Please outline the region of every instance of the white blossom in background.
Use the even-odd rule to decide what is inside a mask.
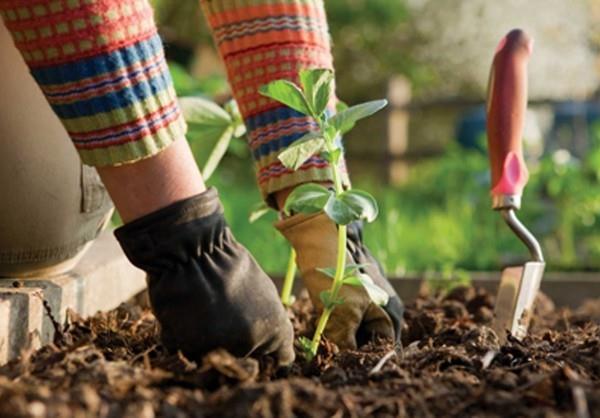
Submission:
[[[584,99],[596,91],[599,85],[599,73],[592,38],[597,16],[591,12],[599,0],[407,0],[412,11],[415,35],[421,45],[416,49],[419,59],[432,67],[437,79],[435,87],[426,92],[424,96],[466,95],[479,98],[485,94],[489,71],[494,51],[500,39],[512,28],[522,28],[535,39],[534,51],[529,66],[529,89],[531,98]]]

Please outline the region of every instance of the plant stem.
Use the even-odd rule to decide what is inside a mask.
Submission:
[[[285,277],[281,293],[281,297],[282,303],[286,306],[290,306],[292,302],[292,298],[291,296],[296,270],[296,255],[295,250],[291,247],[290,254]]]
[[[338,225],[336,269],[333,281],[330,290],[330,299],[337,302],[339,292],[343,284],[344,275],[345,271],[346,259],[347,229],[346,225]],[[316,355],[321,338],[331,314],[337,305],[334,303],[330,306],[325,306],[318,322],[317,327],[313,336],[310,347],[309,361]],[[334,181],[335,193],[338,197],[343,191],[343,186],[338,171],[337,163],[331,162],[332,176]],[[332,151],[331,141],[326,141],[327,147],[330,152]]]
[[[313,359],[317,352],[321,338],[329,318],[334,309],[335,305],[331,307],[325,307],[319,318],[318,324],[312,339],[309,352],[307,355],[309,361]]]

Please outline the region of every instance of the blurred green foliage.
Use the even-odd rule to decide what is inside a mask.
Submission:
[[[213,75],[200,79],[191,76],[185,68],[179,64],[173,62],[169,62],[169,69],[179,97],[191,96],[214,97],[215,95],[219,95],[228,90],[227,80],[221,75]]]
[[[386,93],[386,83],[392,74],[403,74],[411,80],[414,89],[418,90],[430,81],[433,74],[428,68],[417,63],[413,58],[413,50],[415,43],[411,29],[410,14],[405,0],[325,0],[330,30],[333,41],[333,51],[336,69],[336,80],[340,96],[349,103],[360,102]]]
[[[399,275],[411,272],[428,273],[439,272],[448,276],[464,271],[500,269],[504,265],[524,262],[528,255],[527,250],[490,207],[488,162],[485,154],[452,146],[444,155],[418,164],[412,170],[408,182],[400,187],[383,186],[379,183],[365,184],[355,177],[354,185],[372,190],[380,205],[380,216],[374,223],[365,226],[365,238],[369,247],[390,274]],[[540,238],[550,270],[600,269],[600,126],[595,131],[594,144],[584,159],[578,160],[561,151],[545,157],[530,169],[530,181],[525,190],[519,218]],[[276,219],[272,213],[251,225],[247,220],[251,207],[261,198],[252,183],[253,170],[250,161],[230,155],[211,181],[220,188],[228,219],[237,238],[247,246],[268,272],[282,272],[285,268],[288,246],[270,224]]]
[[[203,43],[207,44],[212,42],[211,35],[202,13],[199,0],[150,0],[154,10],[156,20],[162,35],[169,42],[175,42],[192,48],[199,43]]]

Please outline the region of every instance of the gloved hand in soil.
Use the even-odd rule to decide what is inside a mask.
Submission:
[[[273,354],[283,367],[294,361],[293,329],[270,278],[264,273],[246,249],[236,241],[225,221],[217,192],[214,188],[195,196],[178,202],[129,223],[114,232],[130,261],[146,272],[151,305],[160,324],[163,343],[170,349],[179,349],[190,358],[196,359],[211,350],[222,347],[239,356]]]
[[[375,336],[387,337],[399,342],[403,308],[402,302],[384,275],[380,266],[362,242],[362,226],[358,222],[348,225],[347,264],[365,264],[361,271],[369,275],[377,285],[386,291],[390,297],[388,304],[382,307],[372,302],[364,288],[355,286],[344,286],[339,293],[344,300],[343,304],[336,306],[325,329],[325,336],[342,348],[352,349],[366,342]],[[337,226],[323,213],[311,215],[297,214],[279,222],[275,225],[297,251],[297,263],[304,283],[315,306],[320,313],[323,307],[320,297],[321,292],[330,288],[332,279],[315,269],[335,266],[337,250]]]

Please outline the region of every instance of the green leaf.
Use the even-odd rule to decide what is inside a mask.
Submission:
[[[300,71],[300,81],[305,94],[305,96],[316,117],[320,117],[323,113],[329,101],[331,93],[333,81],[333,72],[328,69],[314,69],[310,70],[304,70]]]
[[[344,303],[343,298],[332,299],[332,295],[330,290],[326,290],[321,292],[320,291],[319,297],[320,295],[320,299],[323,304],[325,308],[330,308],[336,305],[340,305]]]
[[[253,223],[269,212],[272,209],[264,202],[260,202],[255,205],[254,206],[249,216],[249,223]]]
[[[369,193],[359,190],[353,189],[342,193],[336,197],[329,200],[323,209],[331,219],[339,225],[346,225],[354,221],[363,220],[371,222],[377,217],[378,211],[377,201]]]
[[[371,278],[367,275],[363,273],[358,273],[357,275],[347,279],[346,278],[344,282],[348,284],[353,283],[360,282],[372,301],[376,304],[382,306],[387,305],[389,298],[389,296],[385,290],[375,284]]]
[[[339,113],[344,111],[348,109],[349,106],[344,102],[340,100],[338,100],[338,101],[336,104],[336,113]]]
[[[207,161],[204,166],[202,170],[202,175],[204,180],[208,180],[212,175],[218,166],[220,162],[225,154],[228,148],[230,142],[233,136],[233,127],[228,127],[222,134],[215,145],[209,156]]]
[[[343,279],[343,283],[346,285],[355,286],[362,286],[362,283],[358,277],[354,276],[350,276]]]
[[[189,124],[199,125],[203,127],[222,127],[224,131],[232,122],[231,116],[217,104],[209,100],[199,97],[184,97],[179,99],[179,103],[185,120]]]
[[[318,117],[321,117],[325,111],[329,103],[332,92],[333,84],[333,78],[330,78],[320,85],[316,93],[314,101],[315,112]]]
[[[204,165],[208,159],[208,157],[215,147],[218,141],[222,138],[224,134],[231,126],[214,126],[189,124],[188,130],[186,136],[189,140],[193,150],[194,154],[204,161],[201,165]]]
[[[338,164],[343,152],[341,148],[337,148],[331,152],[327,152],[327,151],[321,153],[322,157],[324,158],[330,163],[336,166]]]
[[[328,268],[317,268],[316,270],[324,274],[333,279],[335,277],[336,269],[331,267],[326,267]]]
[[[359,120],[370,116],[380,110],[388,104],[386,99],[380,100],[372,101],[353,106],[331,117],[327,122],[343,134],[347,132],[353,128],[355,123]]]
[[[232,128],[233,121],[227,112],[212,101],[199,97],[185,97],[178,100],[183,114],[190,127],[188,134],[189,138],[197,137],[206,143],[215,144],[211,151],[204,168],[203,174],[208,174],[207,178],[212,174],[225,153],[230,142],[233,131]]]
[[[239,138],[246,134],[246,128],[238,106],[236,100],[232,99],[225,103],[224,108],[231,117],[232,119],[232,125],[234,129],[233,135],[235,138]]]
[[[336,127],[328,123],[325,126],[324,136],[331,142],[335,143],[335,141],[338,136],[340,132],[336,129]],[[336,144],[337,148],[340,148],[340,144]]]
[[[294,142],[278,155],[278,159],[282,162],[284,166],[295,171],[299,168],[312,156],[319,153],[323,148],[325,146],[324,141],[319,132],[310,132]]]
[[[327,201],[323,209],[330,219],[332,219],[336,224],[341,225],[346,225],[350,223],[359,219],[358,214],[353,211],[347,204],[337,198],[333,197]]]
[[[276,80],[260,87],[258,92],[264,96],[265,96],[275,100],[303,114],[311,116],[312,113],[303,92],[300,89],[297,85],[287,80]]]
[[[349,277],[356,274],[358,271],[360,269],[368,266],[368,264],[350,264],[345,266],[344,273],[344,277]],[[331,278],[335,278],[336,269],[331,267],[325,268],[317,268],[316,270],[326,275]]]
[[[347,264],[344,271],[344,277],[348,277],[355,274],[356,273],[361,269],[369,266],[371,264]]]
[[[379,209],[378,208],[377,202],[372,195],[364,191],[356,189],[351,189],[340,194],[337,198],[350,207],[353,212],[357,214],[358,219],[366,220],[367,222],[371,222],[375,220],[378,214]]]
[[[295,188],[288,197],[284,206],[284,212],[289,214],[292,211],[302,213],[316,213],[323,209],[327,203],[333,196],[333,192],[322,186],[314,183],[308,183]]]

